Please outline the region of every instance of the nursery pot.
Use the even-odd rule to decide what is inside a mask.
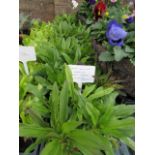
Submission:
[[[19,151],[19,155],[39,155],[43,147],[43,145],[42,144],[38,145],[37,146],[31,153],[25,154],[24,152],[28,146],[32,144],[33,142],[33,140],[31,139],[23,140],[25,139],[20,137],[19,141],[20,141]]]

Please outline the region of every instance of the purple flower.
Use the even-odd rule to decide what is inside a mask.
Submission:
[[[110,45],[115,46],[123,46],[125,37],[127,36],[127,32],[122,28],[122,25],[118,24],[117,21],[113,20],[109,22],[107,29],[106,35],[108,39]]]
[[[96,0],[87,0],[90,5],[92,5],[96,3]]]
[[[135,21],[135,17],[134,16],[130,16],[126,19],[124,20],[128,23],[133,23]]]

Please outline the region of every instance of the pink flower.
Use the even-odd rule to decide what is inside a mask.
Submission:
[[[111,0],[112,4],[113,3],[117,2],[117,0]]]

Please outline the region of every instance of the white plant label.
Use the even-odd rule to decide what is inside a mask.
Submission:
[[[82,83],[93,83],[95,79],[94,77],[95,75],[95,66],[78,65],[77,65],[69,65],[70,68],[72,73],[74,83],[75,82],[79,84],[77,85],[81,88],[80,89],[82,88]]]
[[[34,47],[30,46],[19,46],[19,61],[21,61],[23,63],[26,74],[29,75],[29,72],[27,64],[28,61],[36,61],[36,56]]]

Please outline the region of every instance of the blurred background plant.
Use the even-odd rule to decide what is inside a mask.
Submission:
[[[99,58],[99,60],[104,62],[111,61],[120,61],[125,58],[128,58],[132,64],[134,64],[135,56],[135,50],[134,52],[135,46],[135,32],[134,27],[135,29],[134,18],[134,12],[133,7],[131,10],[131,5],[128,4],[130,3],[122,4],[122,2],[118,0],[118,1],[113,2],[109,1],[105,1],[106,9],[105,13],[103,13],[102,18],[98,19],[100,20],[95,21],[94,16],[95,16],[93,11],[95,6],[99,3],[97,2],[96,2],[92,4],[88,1],[83,2],[81,5],[77,14],[77,16],[82,23],[86,25],[86,26],[90,28],[91,35],[93,39],[103,46],[105,50],[101,54]],[[107,35],[108,24],[114,20],[119,24],[121,25],[123,32],[123,30],[127,32],[127,35],[125,39],[124,37],[124,46],[122,43],[122,47],[117,47],[116,40],[115,41],[115,45],[111,45],[108,41]],[[117,40],[121,39],[118,35],[118,31],[117,34]],[[117,31],[113,31],[113,36],[116,32]]]

